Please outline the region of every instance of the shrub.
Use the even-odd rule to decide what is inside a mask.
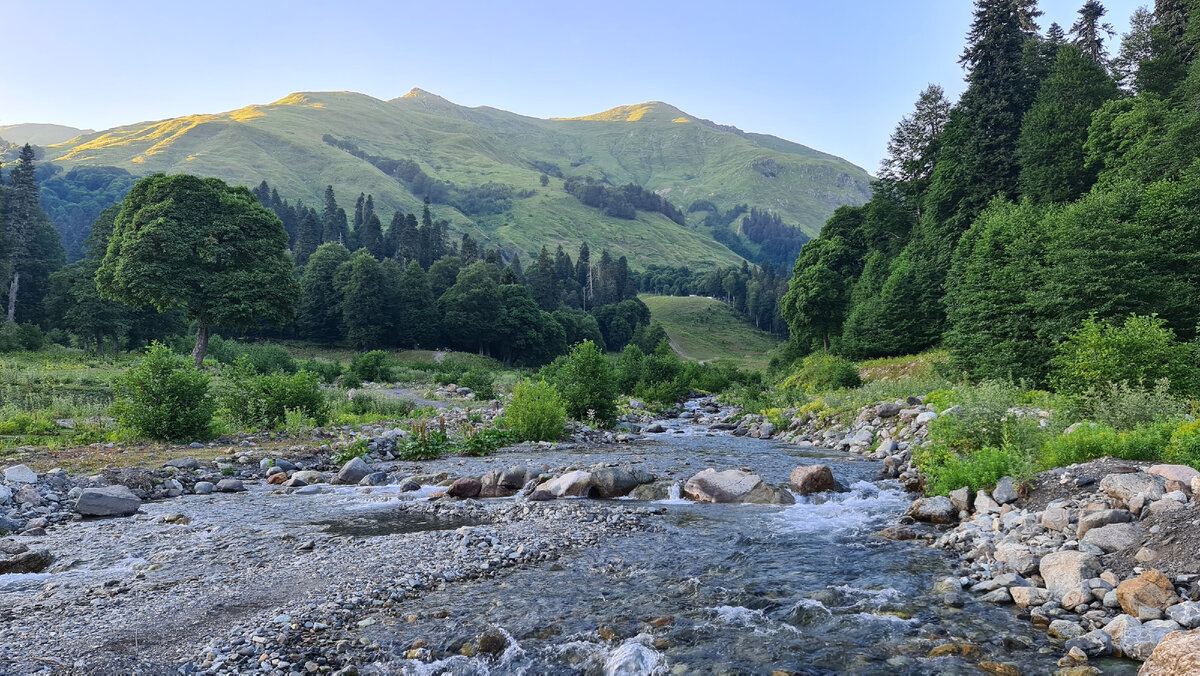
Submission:
[[[356,356],[352,361],[347,373],[356,376],[359,381],[382,382],[392,381],[392,374],[386,351],[380,350],[375,350]]]
[[[29,323],[25,323],[17,326],[15,330],[15,337],[24,350],[33,351],[37,351],[42,349],[45,343],[45,335],[40,327],[35,324]]]
[[[340,393],[334,393],[333,398],[334,409],[336,413],[370,418],[374,420],[397,420],[406,416],[414,410],[415,406],[411,401],[396,398],[373,392],[360,390],[355,392],[353,397],[347,397]]]
[[[1200,373],[1195,366],[1196,350],[1193,345],[1179,341],[1172,330],[1165,326],[1165,321],[1155,316],[1130,315],[1122,325],[1097,321],[1095,317],[1087,318],[1081,327],[1060,344],[1052,361],[1054,368],[1052,381],[1060,391],[1079,395],[1090,390],[1104,390],[1123,382],[1135,387],[1150,389],[1160,380],[1167,379],[1173,394],[1195,394],[1200,386]]]
[[[603,425],[610,425],[615,421],[617,409],[616,400],[617,392],[612,370],[597,346],[589,339],[573,347],[568,355],[557,359],[547,367],[549,380],[560,393],[568,415],[577,420],[594,420]]]
[[[495,398],[494,386],[494,377],[491,372],[477,368],[473,368],[464,373],[456,384],[469,388],[478,400],[488,401]]]
[[[244,349],[240,344],[233,340],[226,339],[217,334],[210,335],[210,337],[206,354],[206,359],[213,359],[219,363],[227,365],[233,365],[239,357],[243,355]],[[185,349],[180,351],[190,354],[195,344],[195,336],[191,336],[190,345],[186,345]]]
[[[511,443],[515,440],[515,434],[509,430],[494,428],[468,428],[464,430],[463,436],[458,445],[459,450],[468,455],[480,457],[485,456],[495,450]]]
[[[260,374],[268,374],[282,372],[291,374],[297,372],[297,363],[283,347],[271,344],[255,344],[245,347],[244,356],[252,368]]]
[[[114,410],[122,425],[138,434],[156,439],[171,440],[205,438],[209,433],[215,407],[213,400],[209,393],[209,377],[196,369],[190,361],[176,356],[166,346],[156,342],[149,347],[141,363],[116,379]]]
[[[450,440],[443,430],[432,430],[427,419],[414,420],[411,426],[412,435],[398,448],[398,456],[404,460],[424,460],[435,459],[448,450]]]
[[[1171,437],[1173,424],[1161,423],[1121,432],[1108,425],[1100,423],[1086,423],[1070,433],[1058,436],[1046,441],[1040,453],[1040,465],[1044,468],[1059,467],[1088,461],[1107,456],[1136,461],[1152,461],[1160,458]]]
[[[353,442],[336,450],[331,456],[332,461],[338,465],[342,465],[356,458],[365,456],[371,452],[365,439],[359,438]]]
[[[1002,477],[1026,478],[1033,474],[1035,464],[1028,450],[1009,446],[994,447],[990,446],[963,454],[950,454],[941,461],[922,468],[928,477],[927,492],[931,494],[944,495],[965,485],[973,491],[991,487]]]
[[[642,362],[645,356],[644,352],[636,345],[630,344],[625,347],[618,358],[614,371],[614,376],[619,393],[633,394],[637,385],[642,378]]]
[[[316,375],[305,370],[291,375],[284,374],[258,375],[247,357],[243,356],[227,375],[220,395],[222,406],[230,419],[246,427],[255,427],[272,429],[281,427],[286,421],[289,410],[296,411],[313,420],[318,427],[328,422],[328,409]]]
[[[952,414],[942,416],[930,423],[930,440],[958,452],[970,452],[989,447],[998,448],[1008,444],[1027,449],[1037,449],[1046,433],[1041,431],[1039,418],[1021,412],[1020,403],[1024,393],[1019,387],[1003,381],[983,381],[976,385],[957,388],[953,395],[946,395],[946,401],[957,399],[960,408]]]
[[[523,381],[515,386],[512,399],[507,406],[504,415],[504,423],[513,433],[517,439],[524,441],[555,441],[562,437],[566,416],[566,408],[554,386],[544,381]]]
[[[330,384],[334,383],[342,374],[342,368],[339,363],[320,359],[313,358],[298,363],[298,369],[308,371],[315,374],[323,383]]]
[[[0,331],[0,353],[15,352],[24,348],[14,332]]]
[[[1131,429],[1156,422],[1179,418],[1187,412],[1187,404],[1171,393],[1169,381],[1162,379],[1151,388],[1135,386],[1123,381],[1091,388],[1080,395],[1071,397],[1070,410],[1075,419],[1090,420],[1107,424],[1116,429]]]
[[[800,389],[812,393],[857,387],[862,383],[855,365],[844,358],[825,352],[818,352],[805,357],[796,373],[783,382],[784,389]]]
[[[1171,435],[1163,455],[1163,459],[1171,463],[1188,465],[1194,468],[1200,469],[1200,421],[1182,423],[1178,426]]]

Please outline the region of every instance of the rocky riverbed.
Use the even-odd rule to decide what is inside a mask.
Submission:
[[[621,431],[579,430],[574,444],[509,446],[486,458],[449,457],[427,462],[399,462],[390,452],[399,434],[386,426],[363,431],[373,452],[362,460],[334,466],[328,453],[344,441],[261,448],[245,440],[214,462],[191,460],[181,448],[167,467],[111,470],[87,477],[9,467],[0,494],[0,528],[18,533],[0,545],[0,673],[659,673],[1053,673],[1065,647],[1032,623],[1013,622],[1027,611],[975,597],[964,587],[1002,572],[916,543],[948,543],[959,531],[948,526],[898,525],[913,499],[903,491],[904,464],[874,461],[860,428],[821,441],[840,450],[804,444],[800,428],[778,432],[708,401],[695,401],[666,420],[631,413]],[[1133,663],[1097,653],[1088,666],[1119,674]],[[909,425],[910,440],[895,434],[893,454],[920,439],[920,425]],[[908,530],[915,542],[876,536]]]

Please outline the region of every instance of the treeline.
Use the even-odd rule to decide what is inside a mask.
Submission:
[[[1138,10],[1115,58],[1109,56],[1103,6],[1095,0],[1086,1],[1069,32],[1052,24],[1044,34],[1038,31],[1036,5],[1026,0],[978,0],[963,60],[969,87],[953,106],[934,85],[923,92],[912,114],[902,119],[889,143],[873,199],[863,207],[838,209],[818,238],[803,248],[782,306],[797,354],[820,347],[854,358],[913,353],[940,343],[951,349],[956,367],[974,378],[1009,377],[1044,383],[1055,347],[1090,316],[1115,320],[1131,314],[1158,315],[1182,340],[1194,339],[1200,312],[1200,148],[1200,1],[1157,0],[1153,11]]]
[[[591,177],[572,177],[565,180],[563,189],[584,204],[603,211],[607,216],[625,219],[635,219],[637,210],[660,213],[679,225],[686,225],[686,219],[682,211],[670,203],[666,198],[632,183],[619,187],[595,180]]]
[[[794,264],[801,249],[811,239],[799,228],[784,224],[778,214],[765,209],[751,208],[745,204],[737,205],[723,213],[715,204],[706,200],[700,200],[689,205],[688,213],[705,212],[703,225],[711,229],[714,239],[747,260],[759,264],[767,264],[781,268],[789,268]],[[740,215],[742,219],[737,233],[730,228]],[[753,246],[748,246],[739,236],[739,231]]]
[[[713,297],[727,302],[760,330],[787,337],[789,328],[780,313],[780,300],[788,290],[788,276],[769,264],[752,267],[744,262],[741,267],[720,268],[710,271],[693,271],[686,266],[678,267],[651,265],[639,276],[640,288],[643,292],[661,295],[685,296],[692,295]]]

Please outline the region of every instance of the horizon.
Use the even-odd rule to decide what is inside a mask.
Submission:
[[[753,1],[731,16],[719,2],[669,3],[598,16],[544,2],[527,2],[516,12],[472,0],[441,10],[365,1],[339,8],[339,15],[325,16],[320,6],[264,2],[247,9],[226,1],[202,15],[131,0],[120,11],[76,2],[14,8],[12,25],[60,25],[64,4],[76,18],[56,35],[56,52],[40,54],[42,68],[18,70],[11,59],[0,65],[0,125],[54,124],[98,131],[150,121],[264,105],[295,92],[350,91],[387,101],[417,87],[465,107],[490,107],[540,119],[580,117],[639,102],[662,101],[696,117],[806,145],[876,173],[892,130],[928,83],[939,83],[953,101],[963,91],[963,72],[957,62],[971,18],[972,2],[937,0],[912,9],[877,0],[829,8]],[[1054,21],[1069,29],[1080,1],[1042,1],[1042,30]],[[1108,20],[1118,32],[1108,46],[1115,51],[1137,1],[1106,2]],[[13,51],[37,54],[42,31],[17,33]],[[725,36],[758,38],[744,50],[739,40],[717,42],[718,49],[696,48],[697,38]],[[182,43],[176,27],[186,19],[194,36],[222,35],[220,42]],[[355,33],[363,35],[357,42],[328,44],[322,36]],[[680,54],[689,55],[682,69],[661,73],[646,64],[677,64]],[[212,77],[239,69],[263,72],[265,78]],[[397,38],[384,30],[393,25],[422,27]],[[680,19],[676,10],[688,12],[684,30],[658,30]],[[102,79],[78,65],[82,61],[114,75]],[[346,15],[381,17],[364,24],[347,22]],[[165,58],[145,59],[147,53],[163,53]],[[310,41],[296,40],[320,28]],[[624,16],[640,19],[631,26]]]

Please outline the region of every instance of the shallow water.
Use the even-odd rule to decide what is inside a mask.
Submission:
[[[667,435],[652,447],[640,446],[643,454],[684,454],[722,469],[749,464],[772,482],[782,482],[798,463],[826,462],[851,491],[790,506],[708,505],[668,499],[664,531],[614,539],[595,549],[569,554],[552,567],[518,570],[499,579],[483,580],[424,596],[409,609],[417,621],[397,621],[376,626],[372,638],[389,648],[396,659],[377,668],[416,674],[523,673],[527,674],[716,673],[887,674],[978,673],[980,659],[1018,664],[1025,674],[1053,672],[1055,655],[1039,654],[1047,639],[1008,609],[970,602],[962,609],[947,607],[930,589],[935,581],[954,572],[941,553],[915,544],[889,541],[871,535],[903,513],[911,501],[893,482],[873,482],[878,467],[840,454],[727,436]],[[957,640],[979,646],[983,657],[925,659],[931,648]],[[468,658],[456,654],[488,633],[504,637],[505,649],[500,655]],[[437,656],[454,655],[431,663],[403,659],[412,645],[423,645]]]

